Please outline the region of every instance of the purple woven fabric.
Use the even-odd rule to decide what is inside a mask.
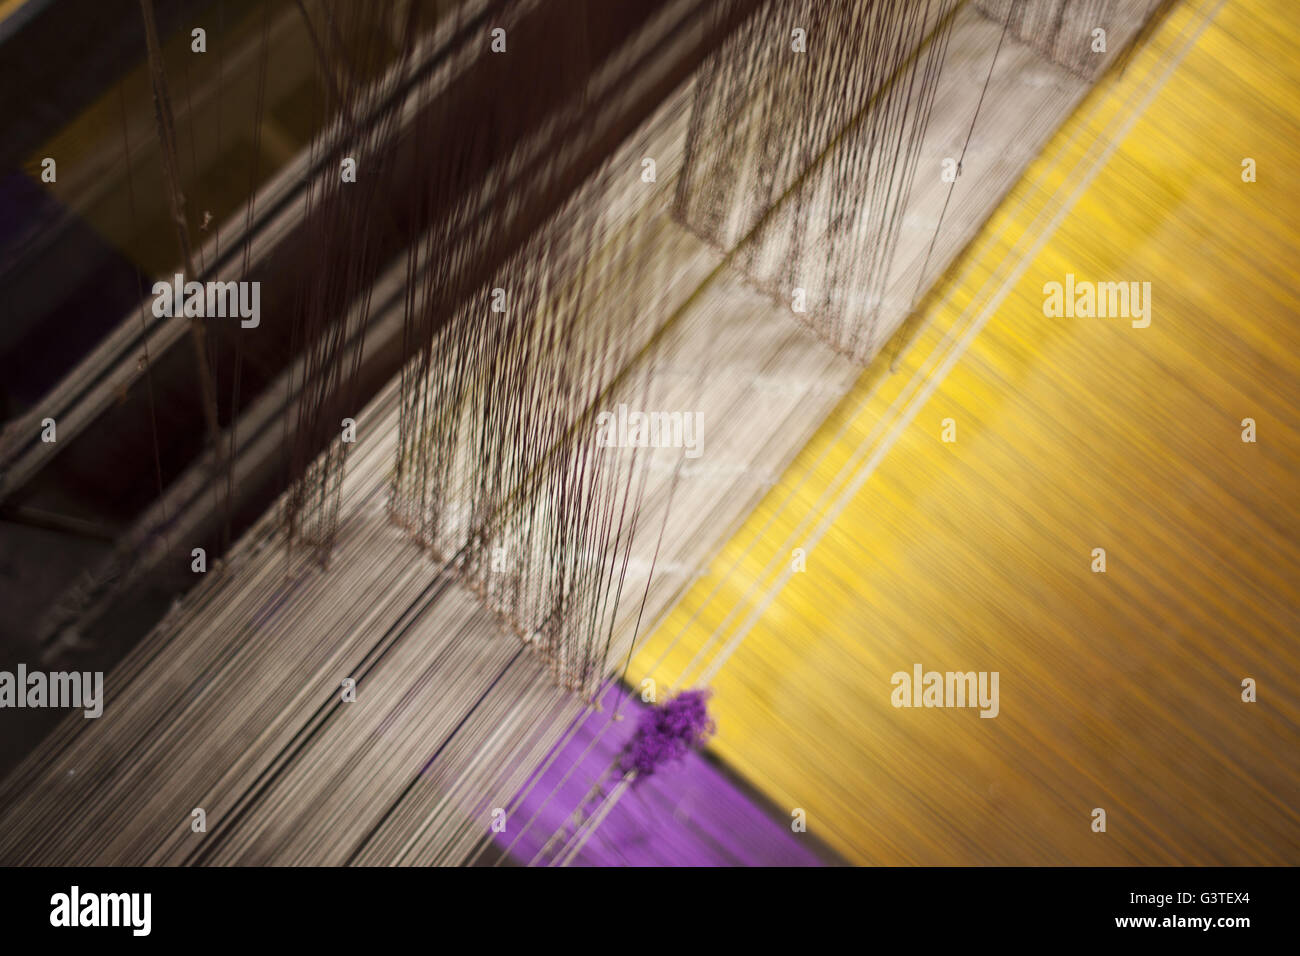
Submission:
[[[510,816],[505,832],[494,836],[497,846],[522,864],[551,862],[567,855],[561,846],[574,846],[575,811],[582,820],[598,810],[623,779],[625,767],[649,767],[624,793],[569,865],[637,866],[822,865],[815,853],[779,819],[772,818],[690,745],[712,730],[702,692],[685,692],[656,709],[628,699],[625,688],[613,688],[602,698],[603,710],[588,715],[545,773]],[[623,720],[612,721],[612,713],[621,697]],[[548,849],[546,845],[558,831],[562,836]]]

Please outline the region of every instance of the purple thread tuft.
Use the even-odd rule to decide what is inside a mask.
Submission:
[[[649,776],[666,763],[678,760],[694,747],[700,746],[715,731],[715,726],[707,711],[708,690],[684,691],[657,707],[653,707],[643,714],[636,732],[628,744],[621,759],[621,768],[624,772],[635,771],[639,777]]]

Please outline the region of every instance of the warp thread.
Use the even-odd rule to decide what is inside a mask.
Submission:
[[[698,79],[684,170],[676,197],[676,214],[687,227],[734,256],[732,262],[758,287],[788,308],[799,306],[794,314],[839,352],[865,364],[883,345],[881,308],[956,9],[956,0],[801,0],[769,6],[732,37],[707,63]]]

